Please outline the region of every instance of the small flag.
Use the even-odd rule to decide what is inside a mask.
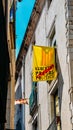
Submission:
[[[55,48],[53,47],[37,46],[33,46],[33,56],[32,71],[32,80],[35,81],[41,81],[48,80],[52,80],[56,79],[57,75],[57,73],[55,67]]]
[[[13,2],[12,2],[10,10],[10,22],[13,22],[14,18],[14,15],[13,17],[14,14],[13,15],[14,12],[14,6]]]
[[[28,104],[28,98],[24,98],[26,99],[19,99],[15,100],[15,105],[18,104]]]

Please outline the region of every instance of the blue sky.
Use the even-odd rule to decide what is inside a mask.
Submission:
[[[16,9],[17,7],[16,12],[16,56],[17,58],[20,49],[23,38],[25,34],[26,30],[30,17],[30,16],[32,12],[33,7],[35,2],[35,0],[22,0],[21,2],[17,2]]]

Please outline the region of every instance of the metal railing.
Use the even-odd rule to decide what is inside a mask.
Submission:
[[[47,130],[57,130],[56,119],[55,117],[52,122],[48,128]]]
[[[37,106],[37,93],[35,88],[33,88],[31,94],[30,95],[29,102],[30,114],[31,116],[33,114]]]

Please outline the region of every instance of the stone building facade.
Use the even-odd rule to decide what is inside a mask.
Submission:
[[[8,84],[8,88],[7,101],[6,116],[6,129],[9,130],[14,130],[14,93],[15,79],[15,0],[10,0],[10,1],[8,0],[7,3],[7,19],[6,23],[7,31],[7,39],[9,52],[10,62],[9,66],[10,68],[10,75]]]
[[[6,0],[1,0],[0,3],[0,9],[4,9],[0,11],[0,15],[2,20],[1,22],[1,29],[2,29],[0,35],[0,41],[2,37],[2,42],[1,41],[0,43],[2,43],[2,45],[0,53],[2,52],[1,57],[1,67],[0,71],[2,75],[4,74],[6,80],[7,78],[7,85],[4,79],[3,82],[4,85],[5,83],[5,89],[3,86],[3,89],[1,91],[2,95],[1,96],[4,107],[2,109],[6,110],[5,111],[5,113],[3,112],[0,113],[0,116],[2,119],[3,117],[1,114],[2,113],[6,114],[5,115],[5,121],[2,123],[5,123],[5,129],[10,130],[10,129],[13,130],[14,128],[14,92],[15,76],[15,32],[14,27],[15,29],[14,24],[15,24],[13,20],[14,18],[14,9],[12,15],[13,15],[11,19],[10,13],[12,12],[10,12],[13,4],[13,7],[15,2],[14,0],[10,0],[4,1]],[[6,74],[5,72],[5,64],[6,66]],[[4,130],[2,127],[1,130]],[[2,26],[4,27],[3,29]],[[4,67],[3,69],[2,68],[3,67]],[[1,71],[3,70],[3,72]],[[2,77],[1,75],[0,77]],[[6,47],[8,48],[5,48]],[[8,50],[5,50],[6,49]]]
[[[6,31],[6,25],[5,27],[6,21],[6,12],[4,12],[6,6],[3,6],[2,0],[0,2],[0,17],[1,19],[0,24],[1,28],[0,33],[0,60],[1,58],[0,65],[0,107],[1,105],[0,110],[0,129],[4,129],[4,125],[6,120],[6,107],[7,93],[8,78],[9,72],[9,53],[7,40]]]
[[[24,69],[23,73],[21,73],[22,77],[24,72],[24,80],[23,84],[24,88],[24,96],[25,98],[29,98],[29,105],[25,105],[25,109],[24,113],[25,117],[25,130],[72,130],[73,128],[73,90],[72,92],[73,86],[73,58],[73,42],[73,1],[71,0],[41,0],[37,0],[34,7],[28,26],[25,37],[24,38],[20,52],[17,59],[16,65],[16,79],[18,82],[18,77],[23,67]],[[52,81],[48,81],[34,82],[32,80],[32,57],[33,51],[32,47],[34,43],[34,45],[43,46],[54,46],[56,49],[55,55],[56,57],[55,61],[56,63],[56,67],[58,74],[57,79]],[[33,88],[33,85],[35,89],[31,89]]]

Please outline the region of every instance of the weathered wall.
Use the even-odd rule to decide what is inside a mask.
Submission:
[[[71,24],[73,24],[72,20],[73,20],[72,16],[73,14],[73,4],[72,0],[68,1],[62,0],[53,0],[51,3],[49,9],[47,6],[47,0],[46,2],[39,20],[36,29],[35,33],[34,31],[35,37],[35,43],[36,45],[45,46],[49,46],[49,36],[53,28],[54,25],[55,29],[55,36],[57,47],[56,45],[57,51],[57,55],[58,59],[57,63],[58,75],[58,82],[57,86],[59,89],[60,102],[61,120],[61,124],[62,130],[71,130],[72,128],[70,120],[71,114],[69,108],[69,103],[71,103],[72,103],[73,99],[72,93],[73,85],[73,75],[72,68],[73,63],[72,62],[73,58],[72,54],[73,54],[72,44],[73,38],[73,29],[72,31],[73,25]],[[53,108],[50,109],[51,101],[52,101],[51,96],[52,89],[54,85],[53,84],[54,82],[50,85],[45,81],[41,82],[38,82],[37,88],[38,90],[38,129],[41,130],[46,130],[49,126],[52,121],[51,115],[52,115]],[[29,98],[31,92],[32,82],[32,77],[31,79],[32,73],[32,54],[33,50],[32,49],[32,45],[30,45],[25,60],[25,79],[24,77],[25,97],[28,98]],[[29,105],[25,105],[25,130],[32,130],[32,122],[33,120],[29,112]],[[70,94],[68,93],[69,91],[70,93]],[[31,42],[32,44],[32,41]],[[71,95],[71,98],[70,97]],[[71,99],[71,102],[70,101]]]
[[[65,1],[63,0],[57,1],[59,0],[54,0],[51,4],[48,10],[44,9],[44,10],[38,24],[36,31],[36,44],[39,45],[49,45],[49,40],[48,42],[49,36],[49,35],[51,31],[53,25],[55,26],[56,34],[55,34],[57,46],[57,50],[59,62],[60,67],[61,71],[60,72],[62,75],[63,83],[64,81],[62,88],[63,86],[62,94],[61,111],[61,121],[62,129],[66,130],[67,129],[71,129],[70,119],[69,102],[70,98],[68,93],[69,87],[69,80],[68,69],[68,65],[66,60],[67,55],[66,38],[66,28],[65,11],[66,11],[65,8]],[[42,114],[42,130],[46,130],[44,118],[43,111]],[[41,86],[44,84],[45,83],[41,83],[42,85],[40,86],[41,91],[43,91],[42,88]],[[42,98],[43,100],[43,95],[39,94]],[[44,11],[46,11],[46,14],[45,14],[44,15]],[[44,111],[45,104],[44,107],[42,108]],[[42,102],[41,98],[39,98],[41,101]],[[46,25],[44,28],[45,23]],[[49,105],[48,108],[50,107]],[[49,115],[48,117],[50,118]],[[46,17],[44,16],[46,15]],[[45,90],[46,92],[46,89]]]

